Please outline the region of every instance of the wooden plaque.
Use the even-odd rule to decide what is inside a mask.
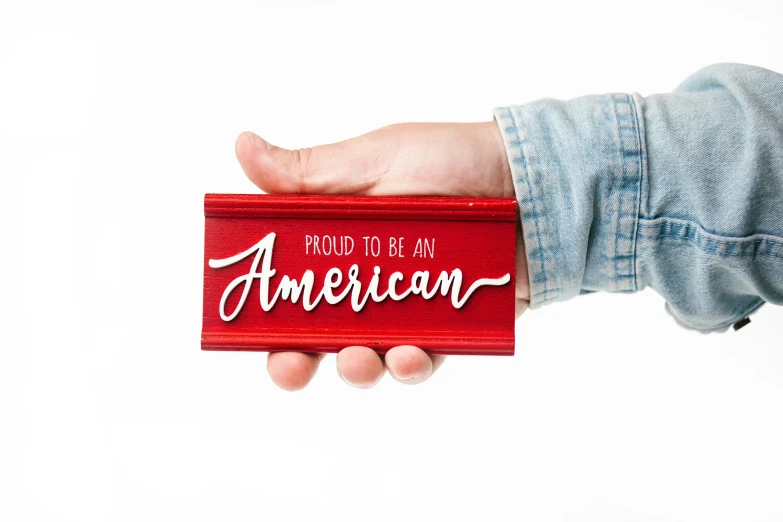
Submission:
[[[413,344],[433,354],[513,355],[515,308],[515,244],[517,206],[514,199],[474,198],[206,194],[205,199],[205,236],[202,350],[230,350],[336,352],[349,345],[369,346],[382,354],[395,345]]]

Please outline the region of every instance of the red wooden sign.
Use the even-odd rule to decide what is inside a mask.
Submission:
[[[381,353],[400,344],[413,344],[433,354],[468,354],[513,355],[514,343],[516,200],[510,199],[476,198],[267,195],[206,194],[205,198],[205,239],[202,350],[233,350],[335,352],[348,345],[368,346]]]

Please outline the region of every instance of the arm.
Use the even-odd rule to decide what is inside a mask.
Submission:
[[[494,114],[503,134],[521,213],[530,274],[531,304],[533,308],[591,291],[633,292],[649,286],[665,296],[667,308],[682,325],[705,332],[724,330],[766,303],[783,304],[783,76],[759,68],[736,65],[716,65],[697,72],[672,93],[647,97],[619,94],[586,97],[569,101],[542,100],[521,106],[497,109]]]
[[[767,302],[783,303],[783,77],[769,71],[738,65],[712,66],[691,77],[673,93],[648,97],[620,94],[587,97],[569,101],[543,100],[495,111],[495,122],[468,124],[406,124],[387,127],[344,142],[309,149],[289,150],[274,146],[249,132],[240,136],[236,146],[238,159],[249,179],[266,192],[500,196],[517,196],[523,225],[517,239],[517,313],[593,291],[634,292],[650,286],[666,297],[667,307],[681,324],[704,331],[722,330]],[[383,360],[368,347],[348,347],[337,355],[338,374],[351,385],[370,388],[388,370],[395,379],[412,385],[426,380],[443,361],[409,345],[390,349]],[[287,390],[301,389],[312,379],[322,358],[292,351],[269,355],[268,370],[274,382]]]

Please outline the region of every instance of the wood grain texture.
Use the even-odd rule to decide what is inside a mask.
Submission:
[[[202,350],[225,350],[335,352],[348,345],[368,346],[380,353],[400,344],[414,344],[433,354],[513,355],[514,351],[515,245],[517,207],[514,199],[478,198],[206,194],[204,203],[205,223],[204,282]],[[412,291],[401,300],[369,298],[358,312],[352,307],[349,271],[354,264],[358,268],[356,280],[364,296],[377,268],[379,272],[377,294],[382,296],[389,292],[389,277],[396,271],[402,275],[393,288],[398,295],[412,286],[415,272],[429,272],[429,282],[424,288],[432,288],[441,273],[460,269],[463,284],[457,296],[463,296],[470,285],[481,278],[498,278],[509,273],[510,281],[499,286],[478,286],[459,309],[453,303],[451,290],[444,296],[440,291],[428,300]],[[296,302],[280,297],[266,312],[262,306],[262,281],[268,282],[267,294],[271,300],[285,275],[301,283],[306,270],[314,275],[311,298],[324,291],[326,274],[331,268],[341,272],[341,284],[332,286],[332,295],[346,294],[344,300],[331,304],[324,297],[310,312],[303,307],[304,296]],[[257,251],[234,263],[216,269],[208,261],[226,259],[251,249],[266,237],[270,249],[261,256],[255,274],[226,294],[228,285],[251,272]],[[238,308],[246,281],[250,280],[249,293],[233,320],[221,318],[221,300],[225,294],[226,315]],[[269,277],[259,276],[264,260],[275,273]]]

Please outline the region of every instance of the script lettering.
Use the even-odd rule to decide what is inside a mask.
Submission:
[[[252,261],[248,272],[236,278],[227,285],[221,298],[219,309],[221,320],[228,322],[236,318],[244,306],[255,279],[259,282],[259,301],[261,307],[266,313],[273,308],[278,299],[289,300],[295,305],[301,297],[303,309],[311,312],[323,298],[330,305],[340,304],[350,293],[351,308],[356,312],[361,311],[369,299],[379,303],[388,298],[398,302],[411,294],[418,295],[427,300],[431,299],[439,292],[444,297],[451,293],[450,299],[453,307],[457,309],[462,308],[474,292],[482,286],[501,286],[510,282],[510,273],[496,278],[481,278],[473,282],[460,298],[464,274],[458,267],[449,272],[441,271],[431,288],[427,288],[430,277],[429,271],[415,271],[408,287],[400,294],[397,287],[404,279],[402,272],[393,272],[389,277],[386,293],[378,294],[381,275],[381,267],[375,266],[369,283],[363,294],[358,265],[352,264],[348,270],[348,282],[341,292],[334,294],[342,284],[343,272],[338,268],[332,268],[327,271],[322,289],[314,299],[312,298],[315,276],[312,270],[306,270],[299,281],[284,275],[270,301],[269,294],[270,279],[277,273],[272,267],[272,258],[276,233],[270,232],[255,245],[235,255],[222,259],[210,259],[208,265],[215,270],[236,264],[252,256]],[[230,314],[226,312],[226,304],[232,293],[240,287],[242,292],[235,308]],[[374,254],[374,243],[377,237],[365,238],[365,250]],[[430,245],[426,241],[423,251],[432,257],[434,253],[434,238]],[[308,248],[311,244],[315,253],[318,243],[318,236],[313,236],[307,243]],[[329,252],[336,243],[329,238]],[[324,243],[322,239],[320,251],[324,250]],[[401,255],[402,242],[400,237],[399,247]]]

